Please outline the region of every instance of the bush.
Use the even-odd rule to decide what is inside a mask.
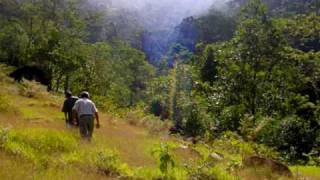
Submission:
[[[95,103],[95,104],[99,110],[103,110],[104,112],[113,113],[113,114],[117,112],[119,109],[120,108],[116,106],[116,103],[112,102],[109,98],[102,96],[93,96],[93,100]]]
[[[154,156],[157,157],[158,161],[159,169],[162,174],[164,179],[177,179],[176,168],[176,164],[174,155],[171,153],[172,147],[167,144],[161,143],[159,147],[155,148],[152,153],[153,153]]]
[[[187,118],[184,129],[186,130],[183,132],[187,133],[185,134],[194,137],[199,136],[203,136],[205,133],[207,128],[204,121],[205,120],[204,116],[202,116],[201,112],[196,108],[198,107],[193,107],[190,113],[190,114]]]
[[[90,153],[89,155],[90,159],[88,161],[96,167],[101,172],[108,176],[120,176],[120,175],[124,176],[128,176],[130,173],[130,171],[127,165],[123,163],[121,163],[119,158],[118,154],[113,151],[106,149],[102,149],[104,150],[96,150]]]
[[[315,143],[317,134],[316,135],[317,130],[315,128],[317,127],[312,127],[310,121],[305,120],[299,118],[295,116],[290,116],[292,117],[288,117],[283,120],[278,128],[276,139],[274,139],[274,142],[280,151],[282,151],[286,153],[289,160],[301,159],[307,158],[303,155],[310,153]]]
[[[312,121],[308,120],[302,119],[296,116],[289,116],[283,119],[273,119],[269,120],[266,124],[260,131],[257,136],[258,141],[274,147],[284,154],[286,159],[290,161],[294,161],[300,159],[305,160],[309,159],[304,155],[310,153],[314,146],[316,145],[317,127],[312,125]]]
[[[123,119],[124,119],[131,125],[135,126],[139,126],[144,127],[148,129],[150,133],[155,134],[162,132],[167,131],[171,125],[171,122],[169,121],[164,121],[160,119],[160,118],[150,114],[147,114],[140,108],[128,110],[126,111],[124,116]]]
[[[159,148],[155,149],[153,152],[153,154],[158,156],[159,160],[159,167],[160,171],[166,175],[170,172],[169,171],[174,169],[175,167],[175,162],[173,156],[170,152],[170,149],[168,145],[166,144],[161,144]]]
[[[273,149],[265,145],[252,142],[248,142],[244,141],[241,137],[235,133],[228,131],[224,132],[222,136],[218,139],[214,140],[212,147],[213,147],[217,148],[222,150],[220,151],[225,151],[231,154],[236,154],[234,155],[240,154],[241,156],[256,155],[273,159],[279,159],[279,153],[278,153]]]
[[[243,105],[236,105],[232,106],[229,106],[224,108],[221,114],[220,121],[220,125],[219,123],[220,128],[219,129],[223,131],[229,130],[232,131],[238,131],[238,129],[240,126],[240,122],[243,117],[245,113],[245,106]]]
[[[237,179],[231,175],[225,170],[219,167],[206,162],[202,162],[196,166],[189,166],[186,168],[189,179],[196,179],[215,180],[224,180],[229,179],[227,180]]]
[[[47,92],[47,88],[39,83],[35,81],[29,81],[24,79],[21,84],[20,88],[20,92],[19,93],[23,96],[30,98],[42,98],[47,97],[49,93]]]

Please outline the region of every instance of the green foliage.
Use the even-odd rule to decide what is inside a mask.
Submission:
[[[157,116],[160,116],[162,120],[163,119],[168,119],[169,117],[169,113],[170,109],[169,104],[170,98],[169,94],[170,92],[170,84],[172,81],[170,77],[168,76],[160,76],[151,80],[148,84],[147,91],[148,97],[152,97],[150,104],[150,112]]]
[[[282,20],[284,25],[284,26],[283,30],[286,35],[291,45],[296,48],[306,52],[314,51],[316,52],[320,50],[319,42],[316,40],[320,38],[320,37],[319,33],[316,33],[320,30],[319,19],[320,21],[319,17],[320,16],[315,13],[311,13],[307,15],[298,15],[290,19]]]
[[[240,136],[232,132],[228,131],[227,131],[218,139],[214,140],[212,144],[212,147],[217,147],[217,148],[220,152],[232,154],[232,156],[234,160],[236,155],[240,155],[241,157],[251,155],[258,155],[272,159],[278,159],[280,158],[280,154],[274,149],[262,144],[258,144],[253,142],[247,142]]]
[[[58,92],[70,89],[76,93],[86,90],[98,96],[105,96],[119,106],[124,107],[133,106],[141,102],[147,100],[146,90],[148,81],[152,78],[154,69],[145,59],[144,54],[140,51],[131,47],[128,43],[117,41],[113,38],[99,37],[99,35],[94,35],[94,31],[100,29],[105,34],[113,30],[106,27],[102,24],[109,21],[107,15],[100,10],[96,11],[88,1],[83,1],[63,0],[59,1],[53,0],[48,0],[31,1],[27,0],[14,3],[5,2],[1,4],[4,11],[0,13],[0,61],[14,66],[21,67],[28,65],[36,66],[45,72],[50,82],[48,89]],[[9,13],[13,11],[16,13]]]
[[[304,154],[310,152],[314,146],[315,141],[317,134],[316,127],[312,126],[311,122],[305,121],[298,117],[294,116],[292,117],[288,117],[282,120],[282,122],[276,127],[275,127],[273,131],[269,132],[269,142],[268,143],[275,146],[279,149],[286,153],[286,158],[290,160],[301,159],[305,159]]]
[[[240,125],[240,122],[244,115],[245,109],[246,108],[242,105],[232,105],[234,106],[224,107],[224,108],[221,114],[219,124],[221,130],[230,130],[237,131]]]
[[[186,135],[194,137],[201,136],[202,136],[205,134],[207,126],[206,121],[205,123],[206,118],[201,112],[196,105],[192,105],[189,110],[190,110],[190,114],[189,115],[186,119],[184,130],[186,134]]]
[[[159,168],[160,170],[163,174],[166,179],[170,179],[170,177],[174,171],[175,167],[175,162],[173,156],[170,152],[170,148],[168,144],[161,144],[159,148],[155,149],[151,152],[159,158]]]
[[[72,134],[55,130],[41,129],[8,129],[0,128],[0,150],[4,150],[8,153],[25,159],[30,162],[34,163],[37,167],[39,166],[44,168],[69,166],[73,164],[83,165],[85,167],[91,167],[109,176],[126,176],[130,175],[131,171],[128,166],[120,161],[118,154],[104,147],[92,149],[80,144]]]
[[[35,163],[40,165],[47,166],[47,164],[50,160],[49,157],[54,154],[59,153],[67,153],[72,151],[77,147],[77,143],[74,137],[71,136],[64,133],[59,132],[51,130],[39,129],[29,129],[22,131],[18,131],[1,129],[1,148],[8,152],[22,157]]]
[[[122,116],[130,125],[138,126],[147,128],[150,133],[154,135],[157,134],[168,131],[169,127],[173,124],[169,121],[164,121],[157,117],[151,114],[145,113],[142,108],[143,107],[136,107],[138,108],[133,108],[126,110]]]
[[[29,146],[37,151],[41,153],[47,153],[62,152],[67,152],[75,148],[77,145],[74,138],[60,132],[47,130],[43,129],[28,129],[24,131],[13,131],[11,130],[8,135],[9,137],[7,140],[12,142],[13,143],[21,144],[21,146]]]
[[[0,62],[7,62],[11,65],[15,65],[23,63],[27,60],[27,54],[28,42],[30,41],[26,31],[25,30],[22,25],[18,22],[10,22],[12,23],[5,24],[0,30]]]
[[[261,0],[251,0],[242,9],[237,30],[233,39],[225,42],[203,46],[199,45],[199,50],[192,60],[193,72],[193,80],[196,81],[193,98],[197,101],[203,113],[211,114],[211,124],[215,125],[212,132],[212,126],[204,126],[214,135],[229,130],[238,132],[247,140],[257,141],[273,147],[287,155],[287,159],[308,159],[302,154],[308,154],[317,146],[316,135],[320,128],[318,120],[319,99],[318,82],[319,65],[318,38],[318,16],[314,13],[307,15],[300,15],[289,19],[271,18],[266,7]]]
[[[186,170],[190,179],[204,179],[213,180],[236,179],[238,179],[229,173],[224,169],[214,164],[210,163],[207,161],[200,161],[200,162],[195,165],[196,166],[188,165],[186,168]]]
[[[118,155],[112,151],[106,149],[101,151],[94,152],[88,157],[92,157],[91,161],[93,165],[97,167],[98,169],[104,173],[109,176],[113,176],[126,175],[129,171],[129,170],[126,164],[122,164],[119,159]]]
[[[77,93],[84,89],[86,89],[93,94],[107,97],[107,98],[121,107],[133,106],[146,99],[146,93],[147,81],[152,77],[153,69],[147,62],[143,54],[139,51],[131,48],[125,43],[117,43],[113,47],[106,43],[97,43],[91,46],[86,58],[87,62],[79,70],[79,74],[71,76],[72,78],[71,88],[76,90]]]

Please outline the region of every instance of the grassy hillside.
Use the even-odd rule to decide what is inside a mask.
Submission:
[[[66,129],[63,115],[60,111],[63,96],[47,93],[43,87],[33,82],[25,82],[18,84],[6,76],[10,69],[1,65],[0,76],[0,175],[1,179],[139,179],[275,179],[287,179],[273,173],[269,169],[249,168],[242,167],[242,157],[252,154],[256,154],[277,159],[277,153],[263,146],[245,142],[232,133],[227,133],[221,139],[209,140],[207,144],[202,142],[194,144],[179,137],[169,136],[166,130],[167,125],[155,118],[145,115],[140,111],[122,112],[122,116],[101,112],[102,128],[95,130],[93,142],[89,143],[81,140],[77,129]],[[320,179],[320,168],[314,167],[297,167],[291,167],[295,179]],[[220,159],[211,157],[213,152],[224,157]]]

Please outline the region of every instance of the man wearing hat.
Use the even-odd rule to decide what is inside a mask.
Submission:
[[[94,128],[94,120],[95,118],[97,122],[96,127],[99,128],[100,126],[99,116],[98,111],[94,103],[89,99],[90,97],[88,92],[85,91],[80,94],[80,98],[75,104],[73,108],[74,115],[73,118],[74,122],[76,121],[76,117],[80,118],[79,119],[79,125],[80,133],[81,137],[90,141],[91,140]]]
[[[65,116],[66,123],[66,127],[68,128],[72,127],[73,124],[72,119],[73,121],[72,117],[72,113],[73,107],[75,103],[78,99],[77,97],[73,96],[72,97],[72,92],[70,91],[66,91],[65,94],[65,100],[63,105],[62,112],[64,112]]]

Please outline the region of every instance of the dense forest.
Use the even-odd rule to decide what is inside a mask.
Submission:
[[[316,0],[230,0],[220,9],[213,6],[205,13],[183,18],[173,29],[147,30],[141,21],[138,13],[127,9],[114,10],[102,5],[96,5],[87,0],[0,0],[0,62],[20,69],[28,67],[42,72],[42,76],[36,78],[34,72],[24,72],[35,78],[45,79],[49,91],[61,93],[69,89],[76,93],[86,90],[90,92],[101,109],[113,106],[120,108],[129,108],[138,107],[149,113],[159,117],[164,121],[175,122],[171,132],[198,139],[210,140],[220,136],[229,131],[235,132],[246,140],[266,145],[282,153],[283,159],[291,163],[311,163],[320,165],[320,10],[320,2]]]

